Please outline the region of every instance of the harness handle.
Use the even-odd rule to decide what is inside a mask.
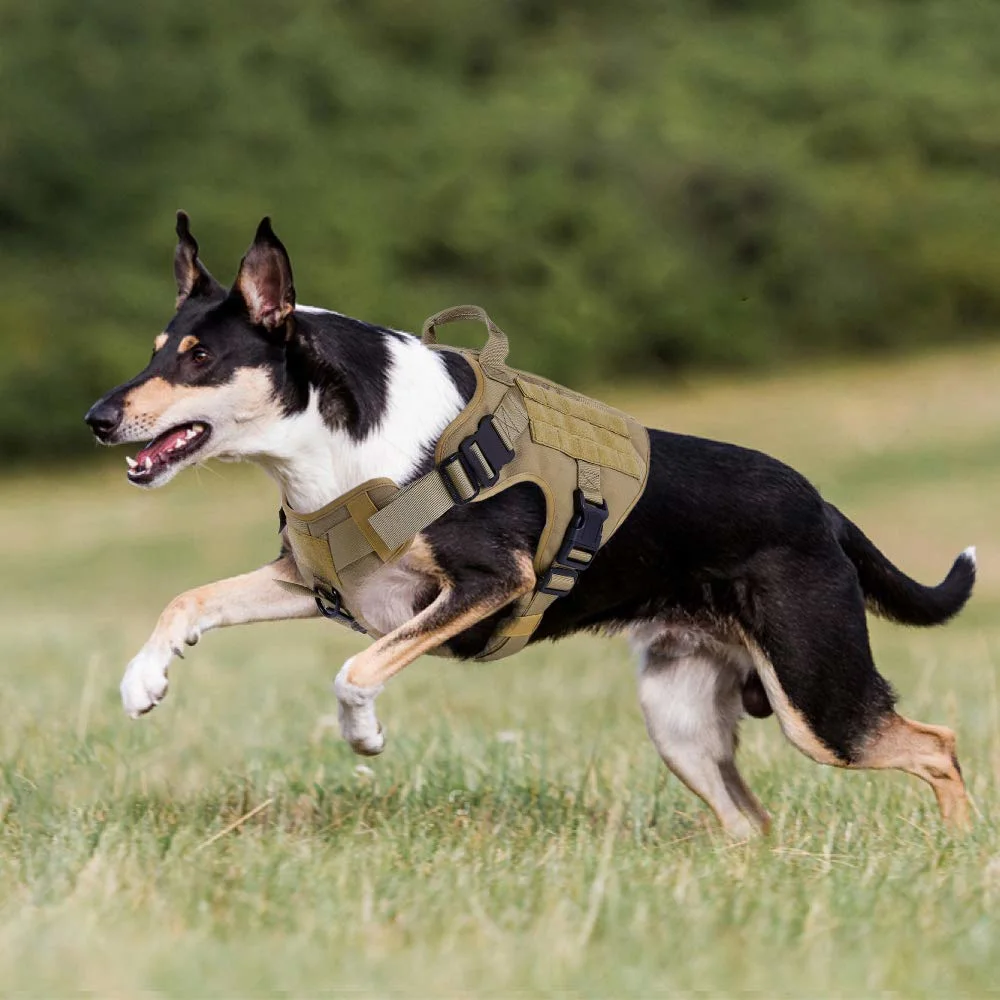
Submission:
[[[483,308],[475,305],[460,305],[443,310],[428,318],[423,325],[421,341],[426,345],[433,345],[437,343],[436,326],[466,320],[479,321],[486,325],[488,332],[488,341],[479,354],[479,362],[487,373],[504,381],[510,380],[503,377],[509,350],[509,342],[505,333],[496,325]]]

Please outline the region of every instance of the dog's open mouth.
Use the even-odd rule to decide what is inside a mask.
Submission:
[[[204,446],[212,432],[208,425],[197,421],[172,428],[157,437],[143,448],[135,457],[126,459],[129,466],[128,477],[132,483],[143,484],[153,481],[163,471],[181,460],[190,456]]]

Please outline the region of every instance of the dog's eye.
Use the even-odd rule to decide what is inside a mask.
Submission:
[[[197,346],[191,350],[190,355],[191,358],[194,363],[199,365],[207,363],[211,357],[210,353],[203,347]]]

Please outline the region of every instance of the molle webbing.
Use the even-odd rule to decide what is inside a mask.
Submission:
[[[511,604],[511,614],[501,622],[479,660],[497,659],[520,650],[528,642],[550,604],[571,591],[579,575],[626,518],[643,492],[648,471],[649,447],[647,429],[627,415],[541,378],[507,367],[508,338],[478,306],[459,306],[432,316],[424,325],[423,342],[436,348],[436,326],[460,320],[478,320],[486,324],[490,339],[480,352],[460,350],[476,376],[476,388],[468,404],[442,434],[435,449],[435,469],[401,489],[388,478],[367,482],[313,514],[300,514],[283,504],[293,556],[306,584],[327,599],[319,604],[325,613],[376,636],[380,634],[358,616],[360,589],[381,566],[402,556],[416,535],[453,508],[486,499],[521,481],[538,485],[546,502],[546,521],[534,557],[537,589]]]
[[[642,478],[643,470],[640,458],[630,441],[626,419],[596,406],[589,401],[574,399],[563,393],[517,378],[516,383],[524,397],[532,440],[538,444],[553,448],[573,458],[598,467],[613,469],[638,479]]]

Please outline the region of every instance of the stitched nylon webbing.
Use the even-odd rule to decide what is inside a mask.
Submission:
[[[450,477],[459,495],[464,498],[472,497],[475,491],[459,462],[454,461],[421,477],[404,489],[380,511],[369,518],[371,527],[389,549],[394,550],[451,509],[456,504],[442,478],[445,474]],[[507,447],[513,449],[517,439],[527,426],[529,417],[515,389],[505,394],[493,416],[497,430]]]
[[[518,652],[526,645],[540,623],[545,612],[559,597],[555,595],[540,593],[535,593],[518,603],[516,614],[500,624],[484,651],[477,659],[488,660]],[[564,592],[569,592],[573,584],[569,585]]]
[[[557,599],[572,590],[578,580],[576,574],[569,572],[561,573],[558,565],[553,565],[547,583],[549,588],[561,592],[556,594],[536,592],[518,601],[512,616],[500,624],[479,659],[492,659],[518,652],[526,645],[540,623],[545,612]],[[587,500],[598,505],[605,504],[601,488],[601,468],[581,460],[577,461],[577,485]],[[572,549],[570,555],[582,562],[590,562],[589,554]]]
[[[335,565],[342,570],[372,552],[372,547],[359,528],[352,519],[348,519],[333,527],[327,534],[327,540]]]
[[[601,486],[601,467],[581,460],[577,461],[577,481],[578,487],[588,501],[600,505],[604,502]]]
[[[411,484],[370,520],[371,526],[389,548],[394,549],[421,531],[452,508],[455,503],[441,479],[441,473],[435,470]]]

